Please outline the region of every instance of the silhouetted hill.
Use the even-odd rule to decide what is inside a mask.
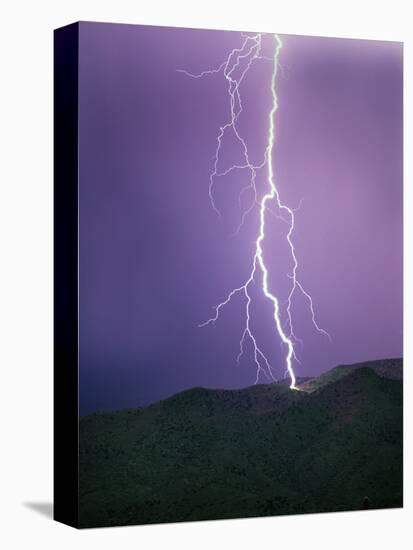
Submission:
[[[403,361],[399,358],[387,359],[372,361],[368,361],[360,363],[348,365],[340,365],[330,370],[316,378],[309,378],[303,381],[299,378],[297,384],[300,389],[307,391],[313,391],[324,385],[331,383],[348,374],[356,369],[365,368],[370,368],[381,377],[399,380],[403,380]]]
[[[398,359],[336,368],[305,384],[320,380],[306,391],[293,391],[283,384],[261,385],[235,391],[193,388],[146,408],[88,415],[80,420],[80,522],[82,527],[270,515],[296,513],[362,509],[365,495],[373,508],[402,506],[402,382],[393,375],[402,363]]]

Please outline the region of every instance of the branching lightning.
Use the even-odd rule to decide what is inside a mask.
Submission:
[[[276,331],[285,351],[286,374],[290,379],[290,389],[296,389],[296,377],[293,366],[293,360],[298,361],[295,351],[295,344],[302,341],[295,335],[292,316],[292,307],[295,294],[299,291],[306,298],[311,316],[311,320],[316,330],[330,338],[329,334],[319,326],[316,320],[312,297],[305,289],[298,278],[299,265],[293,240],[295,224],[295,210],[289,207],[282,202],[276,185],[273,166],[274,162],[273,156],[275,141],[275,115],[278,109],[278,100],[276,90],[276,80],[282,43],[278,35],[274,35],[274,53],[272,57],[262,55],[262,34],[250,35],[242,33],[243,42],[240,48],[234,48],[223,63],[217,68],[196,74],[180,69],[185,75],[196,79],[211,75],[223,73],[228,85],[228,93],[230,109],[230,117],[228,122],[220,127],[217,135],[214,159],[209,181],[209,196],[212,207],[219,217],[221,215],[214,198],[214,187],[218,178],[222,178],[237,170],[249,172],[248,184],[241,189],[239,196],[239,203],[241,210],[241,218],[235,234],[238,234],[248,216],[257,206],[259,211],[259,223],[250,273],[244,284],[231,290],[223,301],[214,307],[214,315],[198,326],[204,327],[217,322],[223,309],[237,295],[242,296],[245,302],[245,324],[239,344],[238,364],[245,351],[245,344],[249,340],[252,344],[257,384],[261,374],[269,380],[277,381],[273,367],[261,348],[251,327],[250,307],[252,302],[251,287],[259,278],[264,297],[272,304],[273,320]],[[238,120],[243,110],[240,90],[240,86],[251,67],[258,60],[270,61],[272,65],[270,88],[271,92],[271,107],[268,117],[268,132],[267,143],[261,163],[255,165],[251,162],[246,141],[241,135],[237,125]],[[266,236],[266,218],[267,213],[277,216],[287,224],[288,228],[286,239],[292,262],[292,271],[287,275],[292,282],[285,307],[286,323],[282,323],[280,302],[270,289],[269,272],[264,256],[263,246]],[[243,158],[243,163],[230,166],[222,171],[218,171],[222,142],[226,133],[232,131],[239,145]],[[267,171],[266,181],[267,187],[265,194],[259,198],[256,184],[257,172],[265,167]],[[242,198],[248,191],[253,196],[244,209],[242,209]],[[271,203],[276,205],[278,214],[271,209]]]

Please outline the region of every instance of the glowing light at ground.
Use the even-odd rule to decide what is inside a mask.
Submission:
[[[221,213],[215,201],[214,188],[219,178],[223,178],[234,171],[247,171],[249,175],[248,184],[241,189],[239,196],[240,206],[245,193],[250,192],[252,199],[242,211],[239,225],[235,233],[239,233],[247,217],[257,208],[259,213],[259,222],[250,274],[244,284],[234,288],[229,292],[224,300],[214,307],[214,315],[198,326],[203,327],[216,323],[226,305],[237,296],[241,295],[245,302],[245,324],[239,343],[238,364],[245,352],[245,344],[249,340],[252,345],[254,362],[256,369],[255,384],[259,381],[261,374],[269,380],[277,381],[275,368],[258,343],[258,337],[251,328],[251,286],[260,281],[262,293],[272,306],[272,315],[275,332],[284,347],[285,373],[290,377],[290,389],[297,389],[293,363],[298,361],[294,346],[301,340],[295,335],[292,314],[292,305],[295,294],[299,292],[306,298],[311,316],[311,320],[316,330],[330,338],[329,334],[317,324],[312,298],[298,278],[299,264],[293,239],[295,224],[295,210],[283,203],[275,181],[274,166],[275,131],[275,116],[279,107],[276,89],[276,78],[280,66],[279,58],[283,43],[278,35],[272,35],[274,53],[270,57],[262,54],[263,34],[250,35],[242,34],[242,43],[240,48],[233,49],[225,60],[218,68],[204,71],[196,74],[180,69],[187,76],[197,79],[212,75],[223,74],[228,84],[228,94],[230,109],[230,120],[219,128],[216,140],[216,149],[209,181],[209,196],[212,207],[220,218]],[[259,61],[270,62],[272,67],[271,76],[269,85],[271,100],[268,116],[268,134],[262,162],[256,165],[251,162],[247,144],[240,132],[237,123],[243,109],[240,86],[253,64]],[[282,312],[279,300],[271,289],[271,278],[263,248],[264,242],[275,237],[267,233],[267,215],[276,215],[289,225],[285,238],[287,242],[292,264],[291,272],[285,275],[292,281],[285,306],[286,321],[282,323]],[[244,163],[229,166],[224,170],[219,171],[222,142],[225,135],[229,131],[233,132],[242,154]],[[266,168],[266,191],[260,198],[257,188],[257,172]],[[272,210],[271,206],[277,207],[277,214]]]

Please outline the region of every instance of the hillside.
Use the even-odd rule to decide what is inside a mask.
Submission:
[[[194,388],[145,408],[89,415],[80,419],[80,523],[82,527],[241,517],[326,511],[362,509],[365,495],[371,508],[402,506],[402,381],[393,375],[396,368],[382,362],[371,362],[350,367],[338,367],[321,376],[322,382],[303,391],[292,391],[284,384],[261,385],[235,391]],[[313,378],[302,385],[319,380]]]
[[[348,365],[340,365],[330,370],[316,378],[310,378],[303,380],[298,380],[298,387],[303,390],[310,392],[315,390],[325,385],[335,381],[356,369],[363,368],[370,368],[378,375],[382,377],[398,380],[403,380],[403,361],[399,358],[394,359],[389,359],[370,361]]]

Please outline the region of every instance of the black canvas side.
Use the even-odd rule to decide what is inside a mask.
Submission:
[[[74,527],[78,527],[78,324],[78,71],[79,27],[78,23],[54,30],[54,519]]]

